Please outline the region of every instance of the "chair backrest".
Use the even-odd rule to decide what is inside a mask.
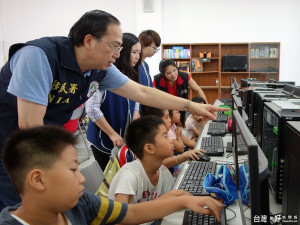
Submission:
[[[111,151],[110,159],[113,161],[114,159],[115,156],[118,160],[118,153],[121,147],[115,146]]]
[[[104,171],[105,179],[102,181],[106,181],[101,184],[96,192],[96,196],[97,195],[105,197],[108,197],[108,193],[109,187],[115,174],[120,170],[120,166],[118,160],[115,156],[112,155]]]
[[[94,161],[93,163],[88,166],[81,169],[80,172],[82,173],[86,180],[84,184],[83,184],[85,188],[89,191],[93,193],[96,193],[100,185],[105,179],[104,173],[98,163],[99,162]]]

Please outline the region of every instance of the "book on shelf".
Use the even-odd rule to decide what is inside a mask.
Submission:
[[[278,48],[275,47],[271,49],[269,45],[262,45],[262,46],[255,48],[251,48],[250,51],[250,57],[253,58],[271,58],[278,57]]]
[[[201,59],[197,59],[193,58],[192,61],[192,70],[190,71],[195,72],[202,72],[203,70],[203,63],[199,60]]]
[[[179,70],[183,72],[190,72],[190,61],[177,61],[176,64]]]
[[[183,47],[179,46],[175,46],[171,49],[164,49],[163,54],[165,59],[166,58],[190,58],[190,49],[184,49]]]

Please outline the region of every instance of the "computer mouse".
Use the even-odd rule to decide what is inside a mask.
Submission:
[[[210,161],[210,157],[208,155],[204,154],[201,156],[201,155],[196,153],[196,154],[199,158],[200,159],[197,161],[202,161],[206,162]]]
[[[232,118],[228,118],[227,123],[228,131],[232,131],[233,122]]]

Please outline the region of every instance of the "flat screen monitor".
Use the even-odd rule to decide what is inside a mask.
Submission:
[[[300,87],[299,86],[295,86],[293,90],[293,96],[296,98],[300,98]]]
[[[242,116],[243,105],[242,107],[242,105],[241,98],[234,94],[232,96],[232,110],[237,109]]]
[[[244,71],[244,72],[248,71],[248,59],[247,55],[224,55],[222,58],[222,71],[225,72],[231,72]]]
[[[243,224],[246,224],[246,220],[249,219],[251,220],[251,224],[258,224],[257,221],[266,220],[269,224],[269,191],[268,187],[267,174],[268,162],[266,158],[254,137],[248,128],[244,120],[238,111],[234,109],[233,114],[233,153],[234,161],[236,172],[236,177],[239,178],[239,164],[238,143],[238,136],[239,134],[243,143],[247,149],[248,155],[246,163],[249,169],[250,205],[249,203],[250,212],[243,205],[241,196],[240,189],[239,179],[236,179],[238,190],[238,200]]]
[[[240,86],[236,78],[232,77],[231,78],[231,86],[233,90],[234,88],[237,92],[239,90]]]
[[[284,84],[284,86],[283,93],[288,94],[289,94],[289,95],[293,93],[294,87],[294,85],[288,84]]]
[[[239,92],[234,88],[233,89],[232,87],[231,96],[234,95],[239,96]]]

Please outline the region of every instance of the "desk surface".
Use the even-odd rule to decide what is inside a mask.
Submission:
[[[227,224],[232,225],[236,225],[234,224],[240,225],[241,223],[241,217],[239,208],[238,204],[237,200],[228,207],[232,210],[226,209],[226,214]],[[175,224],[181,225],[183,220],[184,212],[186,210],[182,210],[163,218],[161,225],[177,225]],[[232,163],[233,165],[233,156],[231,153],[227,153],[225,149],[224,151],[224,155],[222,156],[209,156],[211,157],[211,161],[215,161],[218,163],[217,170],[218,170],[220,165],[226,163]],[[186,162],[181,165],[181,171],[177,177],[175,182],[174,189],[178,189],[178,187],[189,165],[189,162]],[[201,141],[203,137],[208,137],[207,132],[209,124],[212,121],[208,121],[205,125],[198,139],[196,144],[195,149],[200,149]],[[232,137],[230,133],[227,133],[223,138],[223,146],[226,147],[227,143],[232,141]],[[240,158],[242,164],[243,160],[247,159],[247,155],[242,155],[244,156],[239,156],[239,160]],[[249,211],[248,209],[249,213],[250,215],[250,209]],[[230,211],[233,210],[234,212]],[[250,225],[250,220],[249,223]]]
[[[241,214],[239,205],[237,200],[227,207],[230,209],[226,209],[226,223],[229,225],[238,225],[242,224],[241,219]],[[223,138],[224,154],[223,156],[210,156],[212,161],[216,161],[218,165],[217,170],[221,164],[227,163],[234,164],[233,154],[226,152],[226,147],[228,142],[232,142],[232,137],[231,133],[227,133]],[[181,225],[183,220],[184,212],[186,210],[181,210],[166,217],[165,216],[161,222],[161,225]],[[177,177],[175,182],[174,189],[178,189],[178,187],[188,167],[189,163],[190,162],[186,162],[181,165],[181,171]],[[210,121],[208,121],[203,128],[199,137],[196,144],[195,149],[200,149],[201,141],[203,137],[208,137],[207,132]],[[281,205],[275,203],[274,199],[270,195],[270,209],[272,213],[277,213],[281,212]],[[243,161],[247,159],[248,155],[239,155],[239,164],[243,163]],[[243,205],[245,212],[246,217],[250,218],[250,208],[246,210],[247,206]],[[214,104],[219,106],[222,102],[218,101]],[[246,224],[251,224],[251,220],[246,220]]]

